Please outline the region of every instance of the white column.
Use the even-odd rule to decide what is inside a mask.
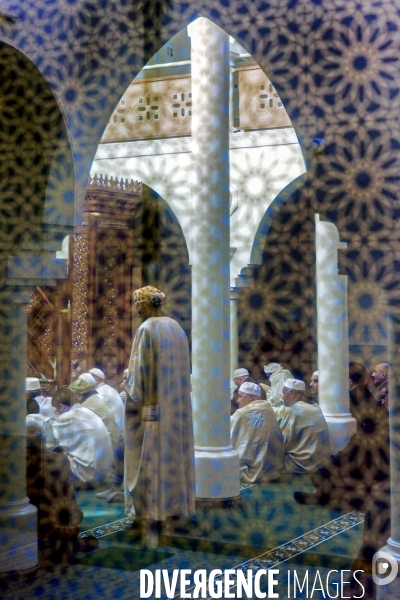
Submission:
[[[330,434],[332,453],[335,454],[345,447],[350,438],[356,430],[356,423],[349,411],[349,363],[348,340],[347,307],[347,277],[338,274],[338,249],[347,247],[346,243],[340,242],[338,230],[334,224],[327,222],[320,221],[318,213],[315,217],[316,233],[316,266],[318,345],[319,403],[328,425]]]
[[[37,541],[37,509],[29,503],[26,493],[26,393],[25,389],[27,333],[27,304],[30,298],[30,292],[11,292],[0,295],[0,379],[2,383],[0,387],[0,479],[1,483],[0,504],[0,574],[16,570],[20,572],[34,568],[38,564]]]
[[[390,536],[386,545],[379,552],[377,558],[383,558],[391,565],[392,573],[395,573],[395,563],[400,573],[400,399],[400,346],[398,342],[400,334],[399,315],[396,315],[396,319],[389,318],[389,414],[390,440],[390,478],[391,506],[390,511],[391,521]],[[399,575],[393,580],[382,586],[377,584],[377,600],[392,600],[400,597],[400,579]]]
[[[230,344],[231,348],[230,353],[230,376],[232,377],[234,372],[238,367],[238,349],[239,345],[238,334],[238,292],[239,292],[237,288],[231,287],[230,290]]]
[[[229,203],[229,36],[206,18],[199,18],[190,25],[192,75],[192,192],[193,212],[192,293],[192,381],[196,471],[196,497],[219,501],[240,496],[239,469],[238,455],[232,448],[230,442],[230,266]]]

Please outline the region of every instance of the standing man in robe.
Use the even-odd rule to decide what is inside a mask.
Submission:
[[[125,419],[125,493],[126,513],[132,520],[141,519],[146,522],[148,531],[156,523],[172,517],[180,517],[195,514],[195,487],[193,430],[190,394],[190,367],[188,343],[185,333],[175,320],[164,315],[162,311],[165,295],[157,288],[147,286],[134,292],[133,299],[142,322],[134,338],[127,378],[123,386],[127,393]]]

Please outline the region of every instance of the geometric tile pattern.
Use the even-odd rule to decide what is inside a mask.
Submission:
[[[273,218],[265,241],[263,265],[255,274],[257,290],[262,287],[275,324],[285,336],[288,321],[295,319],[309,331],[314,341],[310,360],[315,364],[316,354],[314,256],[314,213],[336,223],[341,237],[349,246],[341,252],[340,271],[348,275],[353,307],[349,322],[356,339],[368,339],[369,332],[359,317],[378,296],[370,291],[378,287],[397,321],[399,218],[399,182],[398,169],[400,142],[399,114],[400,98],[399,28],[400,18],[395,1],[337,0],[286,0],[220,1],[152,3],[102,0],[101,5],[75,0],[57,5],[44,0],[10,7],[16,16],[15,21],[3,20],[0,25],[0,37],[23,52],[48,83],[62,113],[72,154],[56,166],[55,181],[61,184],[71,167],[78,182],[76,209],[82,205],[78,190],[86,184],[89,167],[100,138],[112,112],[133,78],[154,53],[198,14],[209,17],[236,39],[257,61],[278,94],[296,130],[307,161],[308,173],[279,196],[271,208]],[[263,328],[264,314],[248,292],[239,315],[242,330],[257,318]],[[64,190],[57,210],[68,217],[75,190]],[[36,203],[33,224],[38,224],[44,196],[39,193],[29,198],[29,204]],[[5,214],[4,223],[13,223],[14,230],[27,231],[27,218],[18,224],[13,214]],[[312,143],[316,139],[324,139],[323,152],[313,152]],[[246,339],[241,336],[241,360],[247,357]],[[40,114],[40,98],[34,95],[33,113]],[[17,86],[13,93],[22,106],[29,98],[19,97]],[[60,124],[55,117],[48,129],[59,130]],[[8,173],[4,183],[9,189],[14,177]],[[17,71],[19,54],[10,49]],[[43,161],[48,163],[54,150],[50,149]],[[383,310],[380,327],[387,327]],[[24,192],[17,189],[17,196],[22,199]],[[47,105],[51,106],[51,98],[46,96]]]

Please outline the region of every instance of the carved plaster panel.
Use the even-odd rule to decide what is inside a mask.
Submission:
[[[180,76],[178,77],[166,77],[162,79],[134,80],[127,89],[113,113],[103,135],[102,142],[186,135],[190,135],[191,127],[191,109],[192,105],[191,90],[191,76]]]
[[[239,104],[238,113],[235,117],[234,122],[235,127],[241,129],[259,129],[291,126],[291,122],[281,101],[274,87],[265,74],[259,67],[252,68],[239,68],[234,71],[234,75],[237,79]]]

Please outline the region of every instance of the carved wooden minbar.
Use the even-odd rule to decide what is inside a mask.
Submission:
[[[85,200],[82,224],[70,238],[68,280],[59,282],[55,288],[37,288],[32,295],[32,300],[28,310],[28,376],[40,377],[43,390],[53,393],[55,389],[67,385],[82,373],[95,366],[101,368],[106,374],[107,380],[118,388],[123,369],[127,366],[135,324],[132,320],[131,299],[133,290],[141,284],[133,249],[135,213],[142,198],[142,187],[139,182],[95,176],[89,179]]]

